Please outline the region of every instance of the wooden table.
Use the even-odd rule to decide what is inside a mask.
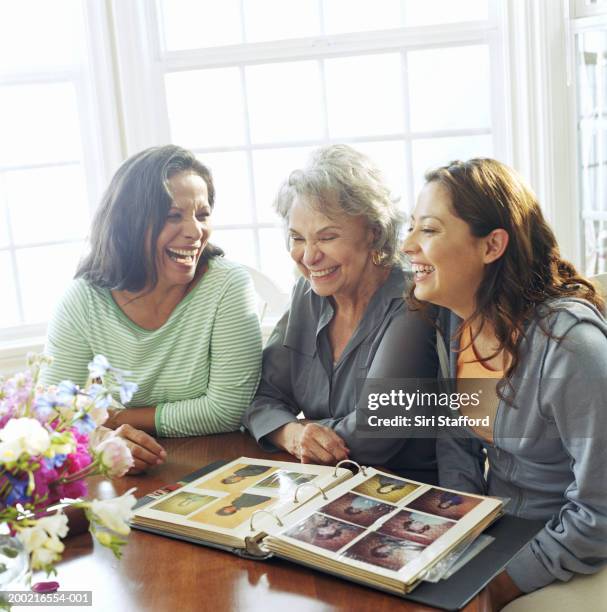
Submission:
[[[151,612],[209,610],[214,612],[259,610],[264,612],[283,611],[321,611],[334,610],[391,612],[395,609],[410,611],[427,611],[432,609],[281,560],[257,561],[245,560],[228,553],[139,531],[132,530],[121,561],[116,560],[110,552],[92,541],[88,533],[68,538],[64,560],[58,566],[58,579],[61,590],[92,590],[93,610]],[[114,497],[136,485],[138,497],[179,479],[187,473],[218,459],[232,459],[242,456],[291,460],[289,455],[263,453],[249,436],[239,433],[203,437],[159,440],[169,453],[167,462],[142,477],[125,477],[111,482],[95,479],[90,488],[91,495],[100,498]],[[476,612],[480,610],[478,597],[466,607],[466,612]],[[35,580],[44,580],[44,575],[36,575]],[[65,610],[92,610],[71,607]]]

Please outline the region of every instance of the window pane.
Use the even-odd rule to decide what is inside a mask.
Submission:
[[[239,0],[171,0],[161,0],[160,9],[163,20],[165,47],[168,51],[236,44],[242,43],[242,26]]]
[[[408,208],[406,201],[407,193],[405,181],[406,171],[404,141],[390,141],[388,142],[364,142],[352,144],[354,147],[369,156],[381,171],[385,182],[392,192],[392,197],[399,200],[398,205],[402,208]]]
[[[332,137],[364,135],[376,135],[403,131],[403,115],[401,65],[399,53],[361,56],[325,60],[325,66],[329,123],[329,131]]]
[[[448,163],[455,160],[465,161],[474,157],[490,157],[494,156],[492,139],[491,135],[461,137],[414,140],[412,146],[415,195],[417,196],[424,183],[424,175],[426,171]]]
[[[14,276],[12,267],[10,254],[5,251],[0,251],[0,277],[2,280],[2,299],[0,299],[0,328],[14,326],[19,324],[19,314],[16,295],[16,291],[14,283]]]
[[[325,33],[330,34],[376,30],[402,27],[402,13],[400,0],[375,0],[371,2],[367,0],[324,0],[323,5],[325,25]]]
[[[252,209],[249,182],[249,175],[247,157],[244,152],[230,152],[228,153],[215,153],[200,155],[199,159],[211,170],[216,193],[214,209],[211,218],[212,225],[252,223]]]
[[[27,0],[11,1],[5,0],[1,3],[0,36],[0,58],[2,58],[0,72],[16,72],[62,68],[79,64],[83,53],[82,35],[83,29],[81,8],[82,4],[81,0]]]
[[[247,42],[254,42],[315,36],[320,34],[320,25],[318,11],[318,2],[309,0],[244,0],[245,27]]]
[[[304,166],[313,147],[303,148],[286,148],[253,151],[253,164],[255,184],[257,215],[258,223],[280,223],[280,218],[273,208],[273,203],[279,188],[293,170]]]
[[[419,26],[448,23],[483,20],[488,20],[488,1],[486,0],[451,0],[405,0],[405,14],[407,26]]]
[[[89,221],[86,191],[82,168],[78,166],[68,166],[9,172],[5,174],[6,193],[14,242],[16,245],[78,238],[82,238],[87,232]]]
[[[177,144],[190,148],[237,145],[244,144],[244,123],[243,100],[239,68],[221,68],[166,74],[166,84],[167,102],[172,141]]]
[[[76,161],[81,159],[81,150],[78,108],[74,86],[70,83],[46,84],[10,86],[0,88],[0,165],[12,166],[63,161]]]
[[[270,229],[266,228],[259,231],[260,237],[261,263],[261,271],[272,278],[283,290],[289,292],[298,276],[295,263],[290,256],[286,246],[284,230],[282,228]]]
[[[587,275],[603,274],[607,272],[607,222],[602,220],[594,220],[586,219],[583,226],[585,237],[585,270]]]
[[[7,246],[9,243],[9,239],[7,218],[6,195],[6,188],[4,182],[4,175],[0,172],[0,248]]]
[[[211,242],[222,248],[225,252],[226,258],[249,266],[256,267],[257,257],[256,259],[254,244],[254,231],[247,229],[239,229],[237,230],[217,230],[212,233],[211,238]]]
[[[411,130],[416,131],[433,131],[445,129],[458,129],[487,127],[491,125],[490,87],[489,66],[489,52],[487,44],[474,46],[456,47],[409,52],[408,58],[409,68],[409,86],[411,101]]]
[[[581,183],[582,202],[581,207],[583,212],[592,211],[607,211],[607,129],[601,129],[597,122],[592,120],[580,120],[579,124],[580,158],[579,179]]]
[[[25,313],[25,323],[35,323],[44,321],[49,319],[55,303],[60,299],[74,275],[83,247],[81,243],[68,244],[22,249],[16,251],[19,280]]]
[[[251,136],[252,142],[282,142],[292,140],[316,139],[322,136],[323,114],[320,76],[318,63],[314,61],[273,64],[249,67],[246,70]]]

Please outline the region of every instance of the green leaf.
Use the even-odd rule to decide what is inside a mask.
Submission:
[[[0,563],[0,573],[6,572],[7,568],[6,564],[2,563]]]
[[[16,558],[19,553],[18,549],[10,547],[11,546],[6,546],[2,548],[2,552],[6,557],[11,558]]]

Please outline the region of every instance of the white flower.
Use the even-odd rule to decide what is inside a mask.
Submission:
[[[95,452],[99,454],[102,464],[107,469],[109,477],[118,477],[123,475],[133,466],[134,462],[131,452],[124,439],[115,435],[106,437],[95,449]]]
[[[12,441],[8,442],[0,443],[0,463],[10,463],[18,460],[22,450],[21,445],[18,441]]]
[[[68,532],[68,517],[62,512],[57,512],[57,513],[40,518],[37,521],[37,526],[43,529],[51,536],[62,538],[66,536]]]
[[[35,524],[31,527],[27,527],[22,529],[18,532],[18,536],[28,553],[31,554],[32,566],[35,569],[40,569],[55,563],[59,558],[64,549],[64,544],[59,540],[67,535],[68,529],[68,520],[66,515],[62,511],[58,513],[37,519]]]
[[[26,451],[29,455],[36,455],[44,453],[50,446],[49,432],[42,426],[38,420],[31,418],[23,417],[9,420],[5,426],[0,432],[0,440],[6,443],[14,443],[19,450],[19,454]]]
[[[34,569],[42,569],[50,565],[53,565],[60,560],[60,557],[64,547],[62,543],[58,542],[61,550],[55,551],[49,548],[44,547],[34,550],[31,557],[32,567]]]
[[[135,489],[131,489],[121,496],[113,499],[105,500],[94,500],[90,503],[90,507],[95,519],[101,523],[101,525],[110,530],[121,535],[129,535],[130,529],[128,522],[132,515],[133,507],[136,502],[136,500],[132,493]]]

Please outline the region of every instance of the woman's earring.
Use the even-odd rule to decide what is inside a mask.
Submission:
[[[373,250],[375,251],[372,251],[371,258],[374,265],[379,266],[384,266],[387,259],[387,255],[385,252],[377,250]]]

